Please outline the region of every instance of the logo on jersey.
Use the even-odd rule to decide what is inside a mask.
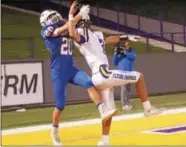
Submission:
[[[127,75],[119,74],[113,74],[113,78],[118,79],[131,80],[136,80],[136,76]]]
[[[111,72],[107,69],[107,65],[100,65],[99,70],[101,74],[104,78],[109,78],[112,73],[113,72]]]

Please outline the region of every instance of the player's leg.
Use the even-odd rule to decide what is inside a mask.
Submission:
[[[74,84],[75,85],[80,86],[87,89],[90,97],[93,102],[97,105],[98,105],[102,102],[101,101],[100,97],[95,88],[91,80],[91,79],[85,72],[81,71],[75,67],[73,67],[72,72],[71,70],[72,75],[70,79],[70,83]]]
[[[107,119],[114,115],[116,110],[108,111],[107,107],[102,102],[102,100],[99,93],[95,87],[94,86],[90,77],[84,72],[80,70],[75,67],[74,66],[72,73],[73,73],[70,81],[72,84],[80,86],[87,89],[88,91],[88,93],[91,99],[96,105],[100,113],[103,120]]]
[[[110,136],[109,138],[110,130],[111,126],[112,118],[111,118],[106,121],[102,121],[102,137],[98,144],[98,146],[103,145],[109,145],[110,143]],[[108,107],[108,109],[112,110],[115,109],[114,95],[113,91],[114,92],[113,88],[109,89],[101,90],[100,92],[101,96],[103,99],[104,104]]]
[[[107,65],[101,65],[99,68],[99,73],[95,74],[92,79],[93,79],[93,82],[96,87],[99,87],[110,88],[114,86],[120,86],[130,83],[136,83],[139,78],[140,74],[137,72],[133,72],[116,70],[109,70],[107,67]]]
[[[163,109],[158,109],[154,107],[152,107],[148,97],[148,95],[144,78],[143,74],[134,71],[128,72],[116,70],[111,70],[112,73],[108,81],[109,83],[113,83],[113,86],[116,86],[122,84],[135,83],[136,85],[136,89],[138,94],[140,98],[145,112],[144,113],[145,117],[146,116],[156,115],[159,114],[163,112]]]
[[[136,82],[136,86],[137,92],[141,100],[144,110],[145,110],[144,115],[146,116],[150,116],[159,114],[163,112],[165,110],[163,109],[159,109],[155,107],[152,107],[148,97],[147,90],[143,74],[140,74],[139,80]]]
[[[163,112],[163,109],[158,109],[154,107],[152,107],[148,98],[147,90],[145,84],[144,76],[141,73],[133,71],[128,71],[112,70],[108,70],[107,66],[103,65],[101,65],[100,68],[100,73],[104,78],[105,76],[104,84],[102,85],[110,87],[111,86],[119,86],[130,83],[136,83],[136,86],[137,92],[141,100],[142,104],[144,108],[145,113],[145,116],[149,116],[159,114]]]
[[[59,71],[53,71],[52,75],[53,89],[54,90],[55,100],[56,106],[53,112],[52,122],[53,124],[51,132],[52,142],[53,140],[54,145],[60,145],[62,144],[60,140],[59,133],[59,125],[61,117],[62,112],[65,106],[66,100],[65,101],[66,95],[66,90],[68,82],[68,77],[62,76],[63,75],[59,74]]]

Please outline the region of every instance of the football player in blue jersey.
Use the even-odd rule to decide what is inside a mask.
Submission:
[[[106,106],[102,102],[99,94],[93,84],[90,77],[84,72],[75,67],[73,62],[72,46],[72,42],[70,38],[66,35],[68,31],[68,22],[65,23],[61,15],[56,11],[50,10],[46,10],[41,13],[40,18],[40,22],[42,26],[41,34],[44,40],[45,45],[47,49],[51,55],[51,75],[54,91],[56,106],[53,113],[53,126],[51,131],[51,135],[54,145],[62,145],[59,135],[58,131],[58,127],[60,120],[61,113],[65,106],[66,98],[66,90],[68,83],[80,86],[88,89],[89,96],[92,100],[97,106],[101,116],[103,120],[107,119],[113,116],[116,112],[108,110]],[[78,14],[74,17],[74,21],[78,21],[86,17],[90,11],[88,6],[83,6]],[[78,4],[76,1],[71,5],[70,12],[71,14],[75,14],[78,8]]]

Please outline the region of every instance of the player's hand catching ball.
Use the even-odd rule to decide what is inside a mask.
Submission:
[[[78,2],[76,1],[74,1],[71,6],[70,9],[69,14],[75,14],[78,8]]]
[[[90,9],[89,5],[83,5],[83,6],[80,10],[79,14],[80,14],[83,20],[85,20],[89,19],[89,15]]]
[[[90,20],[90,19],[89,15],[85,16],[81,19],[86,20]]]

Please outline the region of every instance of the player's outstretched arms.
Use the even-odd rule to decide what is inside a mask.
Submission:
[[[80,36],[76,33],[76,29],[75,28],[76,22],[74,20],[73,16],[77,10],[78,3],[76,2],[78,1],[74,1],[71,6],[69,13],[69,29],[68,27],[69,31],[69,34],[71,38],[77,42],[79,42],[80,38]],[[81,19],[81,17],[78,13],[76,16],[77,17],[80,19]]]
[[[54,37],[59,36],[67,32],[68,32],[69,26],[69,21],[65,23],[66,24],[58,28],[54,31]],[[75,19],[73,20],[76,25],[78,21],[79,22],[81,18],[79,15],[77,15],[73,18]]]
[[[42,34],[46,37],[55,37],[60,36],[64,34],[68,33],[69,29],[69,21],[67,22],[62,26],[60,27],[56,26],[58,27],[54,26],[49,26],[46,28],[44,30]],[[77,22],[83,18],[82,16],[83,16],[87,13],[88,16],[89,11],[85,13],[85,9],[87,11],[85,8],[83,11],[81,9],[81,13],[80,13],[73,18],[73,14],[75,14],[75,12],[76,12],[78,8],[78,4],[76,0],[75,3],[74,1],[70,9],[70,14],[72,14],[73,22],[76,26]]]
[[[121,40],[129,38],[128,37],[128,35],[119,35],[121,36],[117,35],[119,36],[110,36],[106,38],[105,39],[105,44],[112,44],[117,43]]]
[[[73,15],[75,12],[74,10],[77,4],[78,3],[73,3],[74,5],[73,4],[69,13],[69,33],[70,37],[78,43],[81,42],[81,38],[83,40],[85,39],[81,37],[82,36],[78,34],[75,28],[75,27],[77,23],[77,22],[78,21],[74,20]],[[76,18],[80,20],[80,19],[87,18],[88,15],[90,10],[88,5],[84,6],[80,9],[79,15],[78,13],[76,16]]]
[[[112,36],[105,38],[105,44],[112,44],[117,43],[121,40],[128,39],[131,41],[135,41],[135,42],[139,40],[137,39],[141,38],[139,36],[129,35],[119,35],[121,36],[117,35],[119,36]]]
[[[64,23],[66,24],[60,27],[55,29],[53,35],[53,37],[59,36],[67,32],[68,32],[68,26],[69,26],[68,22],[66,23]]]
[[[69,26],[69,22],[68,20],[65,24],[65,25],[62,26],[56,29],[55,28],[54,35],[52,36],[56,37],[54,36],[59,36],[67,32],[68,32]],[[78,5],[77,1],[74,1],[72,5],[71,4],[70,13],[74,14],[77,10],[78,9]],[[73,20],[76,25],[81,19],[81,16],[80,15],[76,15]]]
[[[105,39],[105,44],[111,44],[118,43],[120,40],[120,36],[110,36],[106,38]]]

